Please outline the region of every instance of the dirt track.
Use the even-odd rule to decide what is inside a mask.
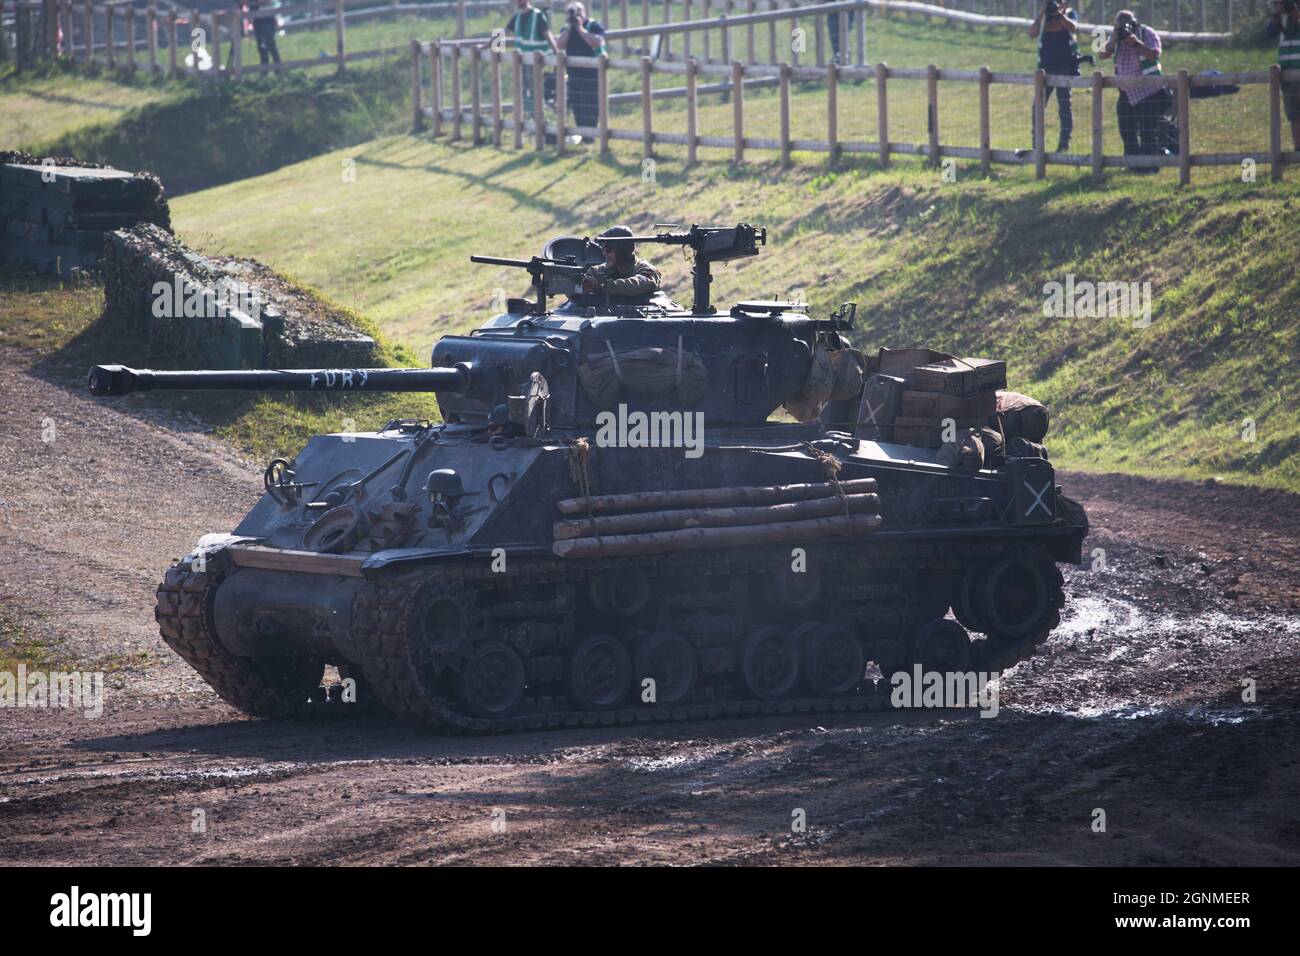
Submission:
[[[1109,476],[1062,475],[1062,485],[1088,507],[1094,531],[1085,548],[1105,549],[1105,570],[1067,570],[1070,613],[1040,655],[1004,676],[1000,715],[880,713],[813,724],[805,717],[640,727],[466,739],[437,738],[390,723],[347,720],[278,724],[248,720],[226,706],[161,643],[152,621],[153,588],[163,568],[205,531],[228,530],[260,493],[259,470],[185,423],[151,421],[140,403],[110,407],[25,373],[26,356],[0,353],[0,611],[84,666],[148,655],[110,679],[105,714],[97,720],[62,711],[0,709],[0,863],[951,863],[1300,864],[1300,827],[1293,801],[1300,784],[1300,499],[1280,493]],[[1258,704],[1241,703],[1243,678],[1258,682]],[[1106,833],[1090,830],[1095,807],[1106,810]],[[791,833],[792,813],[806,811],[807,832]],[[193,833],[195,810],[205,811],[206,833]],[[41,441],[47,417],[55,422],[54,441]]]

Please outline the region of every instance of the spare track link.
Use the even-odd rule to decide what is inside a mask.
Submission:
[[[669,708],[640,705],[605,711],[547,711],[489,720],[460,713],[454,700],[424,696],[407,663],[407,616],[419,591],[434,574],[447,589],[486,589],[548,583],[584,583],[597,564],[539,562],[529,564],[504,576],[479,567],[408,572],[375,579],[362,588],[354,605],[353,634],[365,658],[366,679],[387,710],[402,718],[420,721],[438,729],[467,734],[488,734],[573,727],[624,726],[638,723],[691,721],[740,717],[859,712],[888,709],[890,686],[887,678],[862,688],[856,697],[794,698],[770,701],[744,699],[695,703]],[[958,569],[964,561],[1007,555],[1025,549],[994,545],[973,545],[955,558],[952,549],[871,556],[844,552],[847,564],[940,573]],[[990,672],[1002,670],[1033,654],[1060,621],[1054,610],[1049,627],[1015,641],[974,641],[971,668]],[[766,566],[763,561],[732,556],[726,574],[753,572]],[[620,567],[636,566],[653,572],[663,569],[664,555],[657,558],[619,559]],[[1063,601],[1060,570],[1052,565],[1057,587],[1054,604],[1058,612]],[[715,562],[709,572],[722,573]]]

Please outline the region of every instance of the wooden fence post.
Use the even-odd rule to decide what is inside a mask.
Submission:
[[[643,148],[643,157],[648,158],[653,156],[652,101],[652,85],[651,81],[652,61],[648,56],[643,56],[640,61],[641,67],[641,97]]]
[[[756,57],[755,26],[752,22],[747,25],[746,35],[747,45],[747,62],[752,65],[756,65],[757,61]],[[753,15],[756,11],[756,0],[747,0],[746,11],[747,15]]]
[[[688,61],[692,58],[692,32],[687,32],[683,34],[683,49],[682,54],[684,59]],[[691,14],[692,0],[684,0],[683,15],[684,22],[690,22],[692,18]]]
[[[929,161],[936,167],[939,163],[939,151],[938,92],[938,69],[936,65],[930,63],[927,68],[927,86],[929,153]]]
[[[876,74],[877,108],[878,118],[879,154],[882,167],[888,167],[890,159],[888,128],[887,77],[888,70],[886,62],[877,63],[875,70]]]
[[[466,7],[465,0],[457,0],[456,9],[456,39],[464,38],[466,34]]]
[[[503,130],[501,57],[500,51],[493,47],[490,52],[491,62],[492,125],[492,142],[494,147],[500,148],[502,144]]]
[[[219,76],[221,65],[219,29],[220,23],[220,11],[214,11],[210,14],[209,21],[211,36],[211,46],[212,70],[214,75]],[[128,6],[128,10],[133,9]]]
[[[543,151],[545,144],[546,126],[544,108],[544,71],[545,61],[543,55],[540,51],[534,51],[532,59],[532,74],[534,109],[534,123],[535,129],[534,146],[536,151]]]
[[[629,0],[620,0],[621,29],[626,29],[630,27]],[[622,41],[622,53],[626,57],[630,50],[630,45],[628,39],[624,38]]]
[[[1093,72],[1091,89],[1092,95],[1092,177],[1099,182],[1104,178],[1103,163],[1103,125],[1104,105],[1103,96],[1104,74],[1099,70]]]
[[[701,31],[701,44],[703,53],[702,60],[706,64],[712,62],[711,37],[709,29],[706,28]],[[709,20],[711,15],[711,0],[702,0],[702,12],[701,19],[705,21]]]
[[[482,121],[481,98],[482,64],[481,47],[476,44],[470,48],[470,69],[472,122],[472,144],[477,147],[482,143]]]
[[[168,27],[170,40],[169,45],[169,74],[174,77],[178,71],[177,28],[177,11],[174,9],[168,11]]]
[[[450,141],[454,142],[459,140],[461,136],[463,118],[462,114],[461,65],[462,47],[457,43],[452,45],[451,50],[452,54],[450,66],[451,78],[451,109],[452,113]]]
[[[431,49],[431,71],[432,121],[432,135],[436,137],[441,135],[443,119],[444,87],[442,41],[438,40],[433,42]]]
[[[157,75],[158,71],[157,54],[157,11],[154,4],[150,3],[146,10],[146,26],[148,37],[149,70],[151,76]]]
[[[525,118],[523,82],[523,70],[522,53],[518,50],[512,50],[512,89],[513,103],[512,107],[513,123],[513,148],[518,149],[523,149],[524,116]]]
[[[346,55],[345,50],[345,23],[344,0],[335,0],[335,10],[337,53],[338,71],[342,72],[345,68]]]
[[[779,63],[777,33],[777,21],[774,19],[768,22],[768,30],[769,54],[767,60],[768,65],[775,65]],[[769,9],[777,9],[778,0],[773,0]]]
[[[411,46],[412,59],[411,74],[413,113],[412,122],[412,131],[417,133],[423,129],[422,78],[422,59],[421,44],[418,39],[411,39]]]
[[[790,138],[790,67],[788,63],[782,63],[779,68],[779,113],[780,145],[781,165],[787,168],[790,164],[791,153]]]
[[[1190,95],[1189,72],[1185,69],[1180,69],[1177,78],[1177,112],[1179,127],[1179,185],[1190,185],[1190,111],[1189,107]]]
[[[62,26],[63,42],[61,53],[63,57],[70,61],[74,59],[72,47],[73,43],[73,0],[59,0],[60,20]]]
[[[557,153],[562,155],[566,149],[566,135],[568,98],[567,93],[567,78],[566,74],[567,58],[566,52],[562,49],[556,53],[555,84],[556,140]]]
[[[243,11],[237,2],[232,9],[232,20],[234,25],[232,31],[232,52],[234,75],[236,81],[241,80],[243,71],[242,60],[242,52],[244,44],[243,27]]]
[[[85,0],[84,8],[83,39],[84,46],[83,55],[84,62],[88,65],[93,62],[94,54],[93,50],[94,40],[93,5],[93,0]]]
[[[114,14],[114,9],[111,4],[105,3],[105,12],[106,33],[105,37],[106,55],[106,64],[110,70],[114,69],[116,64],[115,57]]]
[[[196,8],[191,10],[190,21],[190,36],[193,41],[193,33],[196,27],[201,29],[201,14]],[[200,65],[198,55],[192,51],[193,55],[192,58],[191,71],[194,77],[198,77],[200,73]]]
[[[826,31],[825,24],[825,17],[821,16],[814,16],[814,22],[815,44],[815,65],[819,67],[823,67],[826,61],[825,54]]]
[[[744,66],[738,61],[732,61],[733,138],[734,163],[741,164],[744,158],[744,114],[743,105],[744,97],[743,86]]]
[[[125,12],[125,24],[127,36],[127,68],[129,73],[135,74],[136,68],[134,5],[127,5]]]
[[[609,152],[609,111],[608,64],[609,58],[607,53],[602,53],[598,59],[597,77],[598,85],[598,135],[600,152],[603,156]]]
[[[866,41],[866,22],[867,8],[857,10],[856,22],[857,62],[859,66],[867,66]],[[844,47],[847,51],[847,39]]]
[[[1281,66],[1273,63],[1269,70],[1270,130],[1270,177],[1272,182],[1280,182],[1282,178],[1281,87]]]
[[[828,161],[832,165],[838,162],[841,153],[838,137],[838,65],[832,61],[827,67],[827,122],[828,144]]]
[[[990,105],[991,74],[988,66],[981,66],[979,73],[979,108],[980,138],[980,155],[981,171],[983,175],[988,176],[991,171],[991,138]]]
[[[698,103],[697,76],[697,61],[693,58],[688,58],[686,65],[686,100],[687,122],[687,165],[693,165],[697,163]]]
[[[1036,69],[1034,76],[1033,137],[1033,150],[1036,180],[1045,178],[1046,163],[1044,127],[1044,113],[1046,86],[1046,75],[1044,70]]]

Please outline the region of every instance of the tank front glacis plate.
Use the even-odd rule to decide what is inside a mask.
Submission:
[[[492,499],[510,498],[516,485],[544,450],[538,447],[493,449],[484,441],[471,442],[462,438],[434,438],[417,443],[418,435],[394,431],[383,433],[333,434],[313,437],[291,464],[295,482],[307,485],[296,498],[283,491],[277,493],[290,501],[284,505],[268,492],[236,528],[234,534],[259,539],[259,546],[295,551],[319,551],[309,534],[330,508],[306,507],[335,493],[343,496],[338,506],[354,508],[366,513],[373,524],[387,505],[409,504],[414,512],[406,519],[408,532],[377,548],[377,539],[362,537],[358,548],[344,550],[368,560],[395,549],[405,552],[407,557],[464,553],[500,503]],[[427,488],[430,472],[443,469],[454,470],[464,494],[446,501],[447,508],[436,521]],[[347,492],[350,485],[366,479],[359,492]]]

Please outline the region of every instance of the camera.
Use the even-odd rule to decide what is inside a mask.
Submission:
[[[1289,14],[1295,13],[1300,5],[1300,0],[1282,0],[1282,4],[1283,12]]]
[[[1126,20],[1118,24],[1115,30],[1115,39],[1117,43],[1131,36],[1136,36],[1139,24],[1134,20]],[[1295,0],[1290,0],[1290,2],[1295,2]]]
[[[1045,0],[1043,11],[1045,18],[1049,20],[1057,19],[1063,16],[1062,6],[1059,0]]]

